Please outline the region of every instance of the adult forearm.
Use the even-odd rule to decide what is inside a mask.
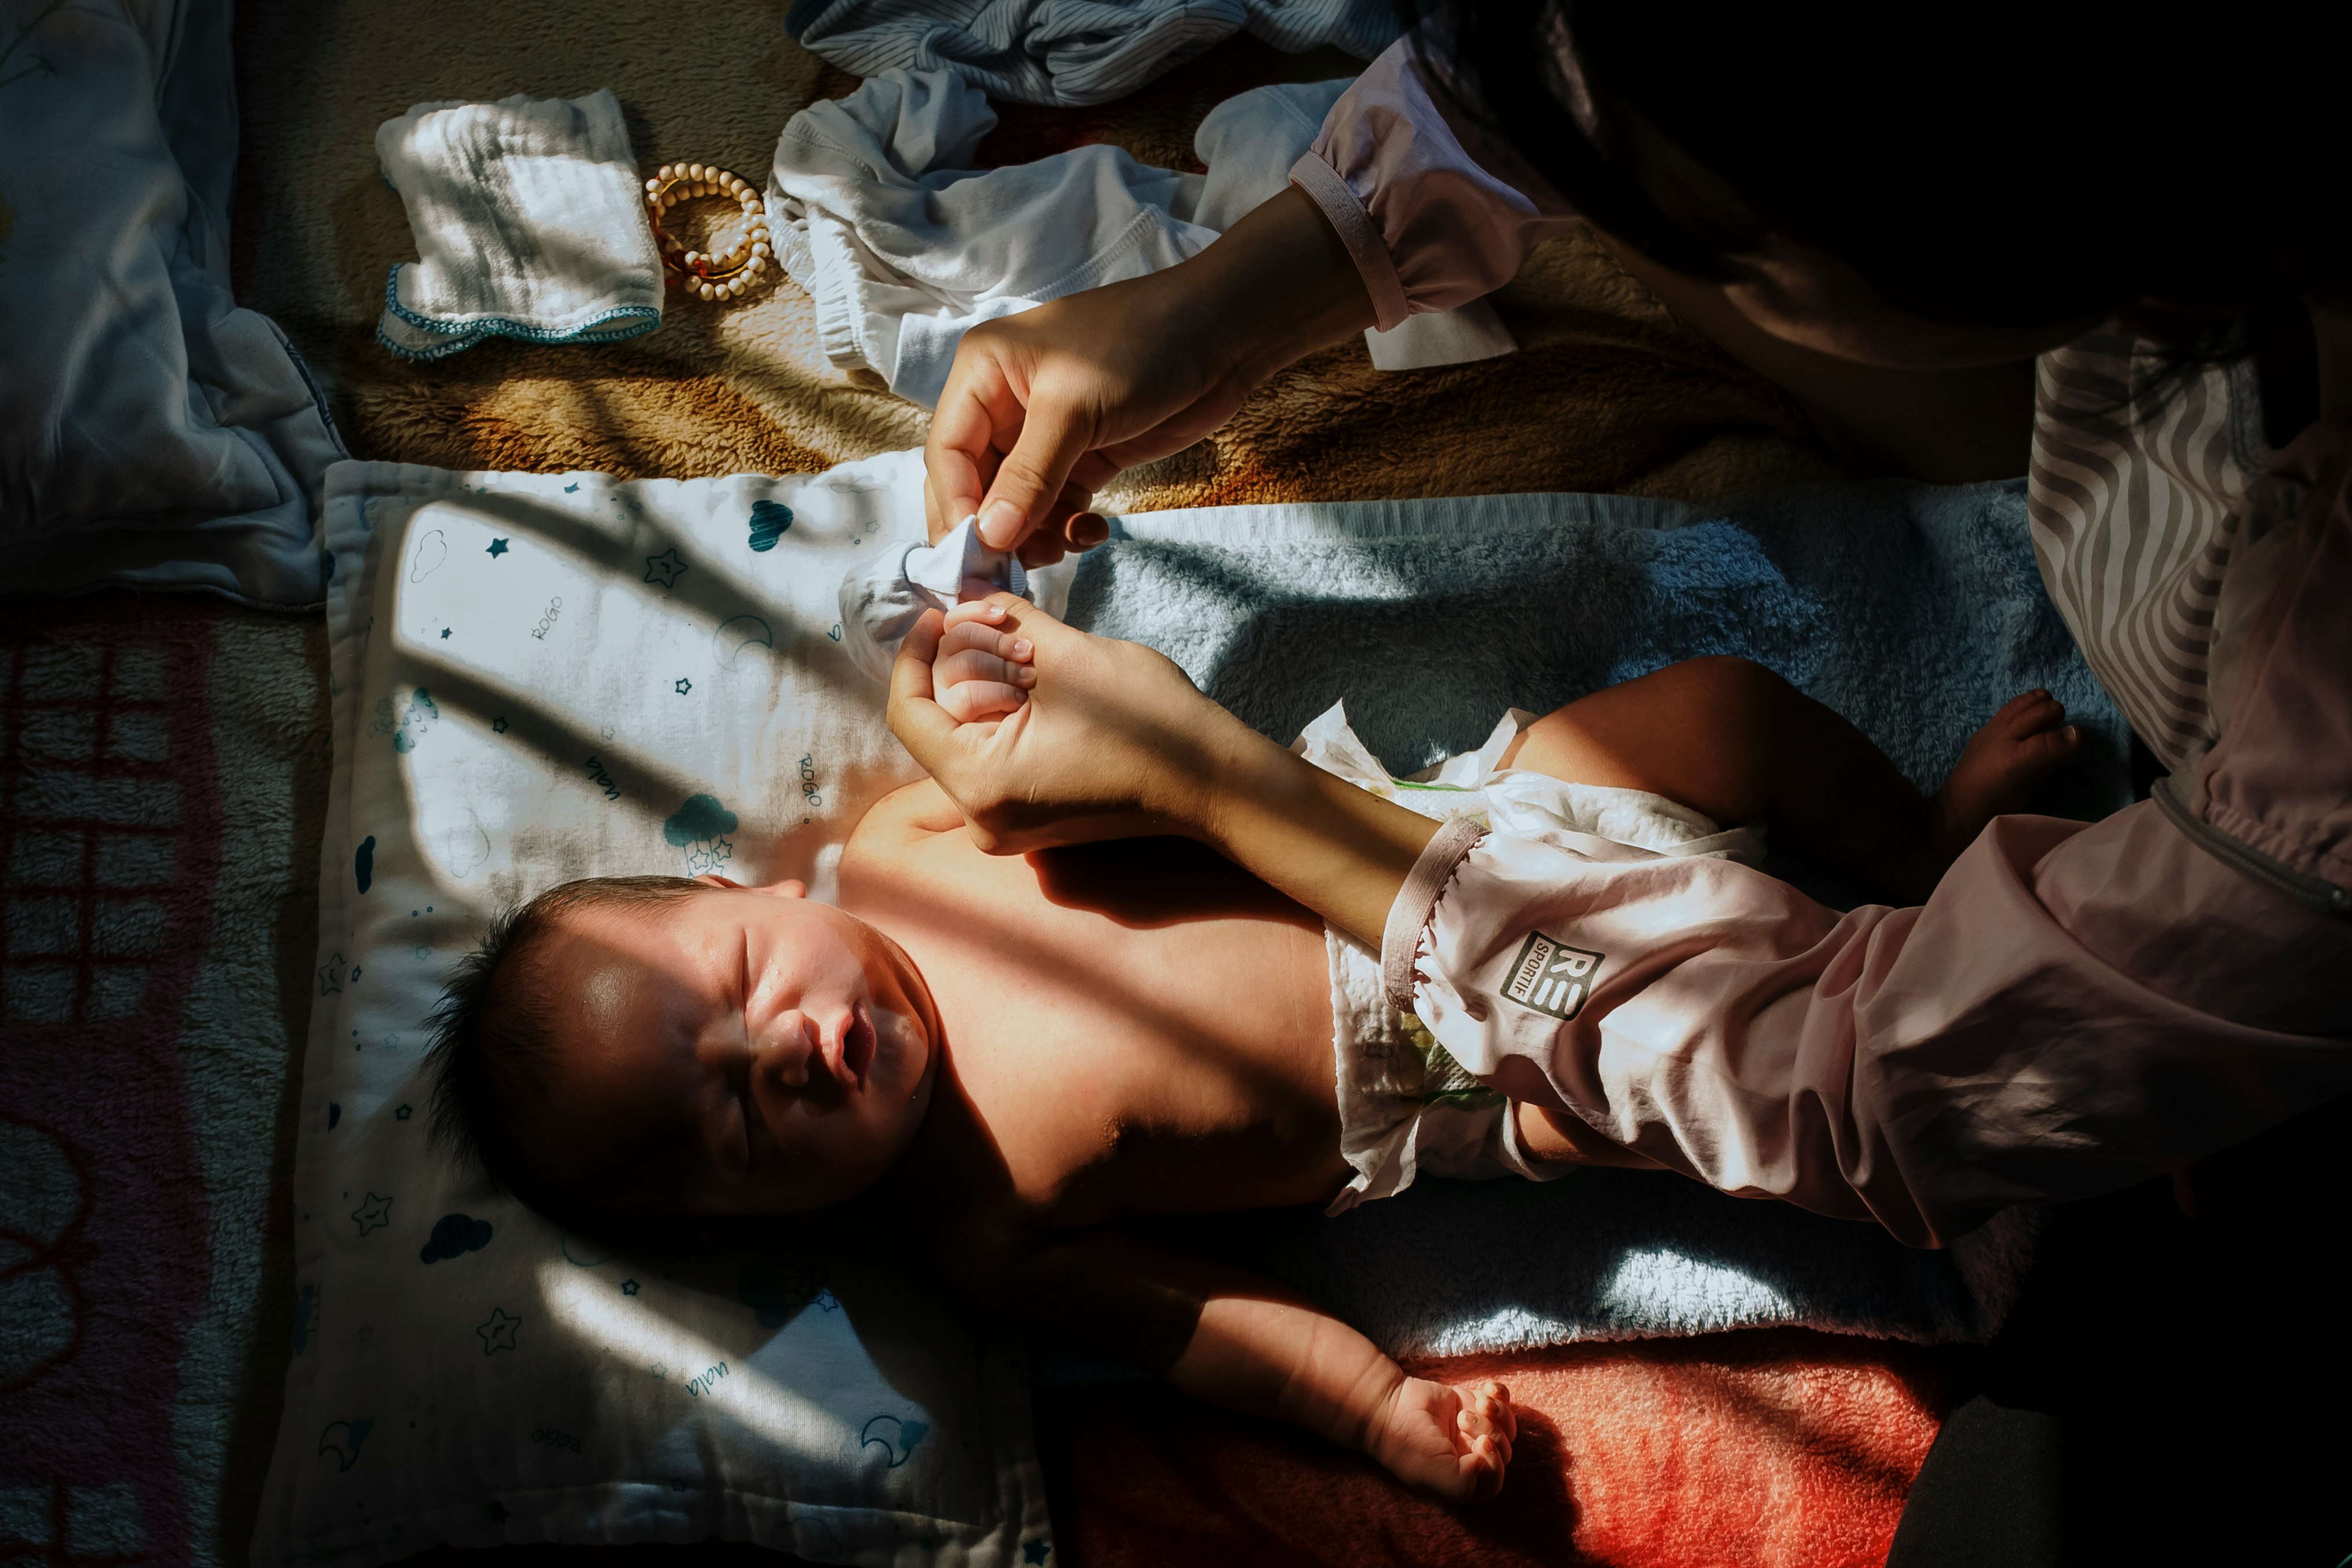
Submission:
[[[1189,319],[1187,329],[1223,346],[1230,374],[1250,386],[1308,353],[1344,341],[1374,324],[1374,309],[1356,267],[1337,233],[1314,202],[1294,186],[1255,208],[1206,249],[1167,274]]]
[[[1440,824],[1351,785],[1235,722],[1210,788],[1201,793],[1188,830],[1220,852],[1336,926],[1375,948],[1381,943],[1391,906]]]

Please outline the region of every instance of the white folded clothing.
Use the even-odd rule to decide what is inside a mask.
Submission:
[[[384,177],[404,200],[418,251],[417,260],[394,265],[377,336],[385,348],[406,359],[439,358],[496,335],[544,342],[606,342],[651,331],[660,321],[664,288],[661,262],[644,212],[642,183],[620,107],[609,89],[575,100],[536,100],[519,95],[490,103],[424,102],[380,127],[375,142]]]
[[[984,94],[951,71],[887,69],[842,100],[815,103],[789,121],[779,139],[767,193],[781,262],[815,301],[820,342],[836,368],[877,374],[898,396],[934,406],[962,335],[973,325],[1092,288],[1146,275],[1194,256],[1246,213],[1280,192],[1348,80],[1263,87],[1225,100],[1205,117],[1193,140],[1204,176],[1141,164],[1119,148],[1097,144],[996,170],[971,169],[978,143],[997,122]],[[1381,369],[1408,369],[1508,353],[1516,344],[1482,302],[1433,325],[1369,336]]]
[[[1381,0],[800,0],[787,16],[785,26],[806,48],[855,75],[872,78],[890,69],[950,70],[1003,100],[1071,106],[1097,104],[1123,96],[1241,30],[1291,54],[1329,45],[1366,60],[1381,53],[1397,37],[1399,13]]]

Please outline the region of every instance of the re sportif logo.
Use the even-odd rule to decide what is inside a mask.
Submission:
[[[1539,932],[1529,932],[1504,984],[1503,995],[1519,1005],[1563,1020],[1573,1019],[1589,995],[1604,954],[1573,948]]]

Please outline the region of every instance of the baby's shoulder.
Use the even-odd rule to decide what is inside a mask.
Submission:
[[[962,828],[962,818],[934,781],[925,778],[890,792],[867,809],[843,845],[844,868],[856,861],[872,866],[920,849],[931,840]]]

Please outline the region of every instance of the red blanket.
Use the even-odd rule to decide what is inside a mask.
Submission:
[[[1909,1488],[1935,1436],[1948,1397],[1949,1352],[1791,1330],[1588,1347],[1414,1368],[1427,1376],[1502,1378],[1524,1414],[1506,1491],[1489,1505],[1454,1510],[1409,1494],[1367,1461],[1292,1429],[1215,1412],[1159,1384],[1129,1384],[1040,1392],[1037,1432],[1049,1479],[1061,1562],[1071,1568],[1213,1563],[1219,1568],[1605,1563],[1633,1568],[1841,1568],[1883,1562]]]

